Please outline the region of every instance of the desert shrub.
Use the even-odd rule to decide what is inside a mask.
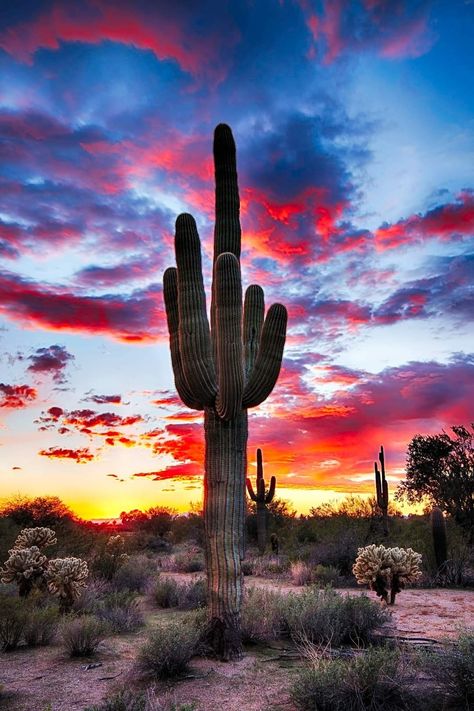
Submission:
[[[24,632],[24,639],[28,646],[45,646],[50,644],[55,638],[59,623],[59,609],[57,605],[50,604],[39,606],[32,601],[32,604],[28,604]]]
[[[440,651],[431,652],[426,655],[424,667],[433,678],[443,697],[443,708],[466,710],[474,707],[474,632],[462,634],[457,644]]]
[[[363,653],[358,654],[348,661],[314,657],[311,666],[298,675],[290,694],[297,707],[305,711],[367,711],[391,711],[406,710],[417,707],[408,686],[402,674],[400,654],[395,650],[388,650],[384,648],[370,648]]]
[[[88,707],[83,711],[195,711],[196,707],[193,703],[178,704],[163,697],[163,692],[158,692],[153,688],[142,690],[134,690],[126,688],[115,693],[107,698],[98,705]]]
[[[312,572],[312,578],[313,582],[319,585],[325,586],[330,585],[335,586],[341,583],[341,577],[339,573],[338,569],[333,566],[326,566],[321,564],[317,564],[314,568]]]
[[[118,634],[124,634],[135,631],[144,625],[144,618],[135,594],[128,591],[115,592],[107,594],[96,602],[94,609],[95,616],[106,623],[111,631]]]
[[[290,574],[292,583],[296,586],[302,586],[307,585],[311,582],[312,578],[312,571],[310,566],[306,563],[300,560],[298,560],[291,564],[290,569]]]
[[[3,596],[0,600],[0,648],[3,652],[14,650],[22,640],[27,620],[27,610],[22,600],[8,596]]]
[[[188,573],[204,571],[204,559],[201,553],[193,550],[174,555],[173,569],[177,572]]]
[[[284,628],[284,609],[285,597],[280,593],[259,588],[250,588],[246,593],[242,610],[242,618],[241,622],[242,638],[244,642],[257,643],[268,642],[276,639],[280,637]]]
[[[82,589],[78,598],[73,602],[72,611],[79,614],[93,614],[96,608],[97,602],[113,591],[112,587],[110,583],[101,578],[92,578],[88,583],[87,587]]]
[[[205,578],[200,577],[192,581],[177,586],[177,605],[180,610],[193,610],[205,607],[207,603],[207,584]]]
[[[289,570],[289,563],[287,559],[282,556],[277,557],[259,556],[257,557],[248,559],[247,563],[251,570],[250,574],[261,577],[269,577],[267,578],[281,577]]]
[[[200,638],[200,631],[197,625],[188,620],[180,620],[162,624],[152,631],[143,647],[139,650],[138,663],[138,670],[146,675],[150,675],[159,679],[165,679],[177,677],[186,671],[189,663],[197,648]]]
[[[298,595],[288,595],[285,612],[285,621],[290,634],[295,640],[306,639],[313,643],[337,646],[343,643],[360,644],[370,640],[372,632],[386,621],[388,613],[375,603],[366,598],[342,596],[330,589],[325,590],[313,588]]]
[[[146,590],[152,574],[156,572],[156,565],[144,554],[130,556],[117,571],[113,579],[113,587],[117,590],[125,590],[142,593]]]
[[[312,548],[309,562],[314,566],[320,564],[336,568],[342,576],[352,576],[352,566],[357,554],[358,546],[353,531],[342,532],[341,530],[335,538],[317,543]],[[345,523],[341,520],[341,526]],[[335,520],[330,523],[335,523]]]
[[[152,600],[161,608],[165,608],[176,607],[178,604],[178,584],[174,579],[160,576],[157,579],[152,588],[151,593]]]
[[[64,645],[70,656],[89,656],[95,653],[99,645],[105,637],[108,631],[107,625],[101,620],[92,615],[84,615],[80,617],[70,617],[64,620],[61,626],[61,637]]]

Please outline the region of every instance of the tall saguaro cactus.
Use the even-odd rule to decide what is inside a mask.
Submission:
[[[257,531],[258,545],[260,554],[265,553],[266,543],[267,515],[267,504],[272,501],[275,493],[276,483],[275,475],[271,477],[270,485],[268,491],[266,491],[265,482],[263,475],[263,467],[262,452],[259,447],[257,450],[257,469],[256,492],[255,494],[250,478],[246,479],[248,493],[251,499],[256,502],[257,524]]]
[[[247,409],[259,405],[271,392],[279,375],[286,333],[287,313],[282,304],[273,304],[265,315],[263,289],[253,284],[246,290],[243,308],[240,263],[241,233],[239,213],[240,209],[234,140],[229,126],[220,123],[214,133],[214,156],[216,185],[213,277],[209,326],[201,265],[201,248],[195,221],[191,215],[181,213],[176,220],[175,247],[177,268],[168,268],[164,275],[164,294],[170,339],[171,357],[177,391],[184,403],[191,408],[204,410],[205,451],[204,511],[208,598],[210,614],[209,640],[215,652],[225,660],[241,656],[240,614],[243,589],[242,563],[244,539],[247,425]]]
[[[376,489],[376,494],[377,504],[382,512],[383,530],[386,537],[388,534],[388,505],[389,501],[388,486],[385,476],[385,460],[383,447],[381,445],[379,455],[380,471],[376,462],[374,462]]]

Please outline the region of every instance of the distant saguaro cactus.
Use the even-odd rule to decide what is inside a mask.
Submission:
[[[446,522],[442,511],[439,507],[434,507],[431,512],[431,525],[434,551],[438,574],[446,567],[448,556]]]
[[[209,644],[224,659],[236,658],[242,655],[240,624],[243,583],[241,564],[243,556],[245,513],[246,449],[248,432],[247,409],[258,405],[269,396],[278,378],[286,334],[287,312],[281,304],[273,304],[264,319],[264,296],[260,286],[252,285],[247,288],[242,314],[242,288],[240,266],[241,232],[239,213],[240,209],[234,141],[230,127],[220,123],[214,133],[214,153],[216,192],[212,297],[209,326],[201,265],[201,246],[195,222],[191,215],[181,214],[176,220],[175,247],[177,268],[168,268],[164,275],[164,295],[170,340],[171,359],[177,391],[186,406],[204,411],[205,448],[204,511],[208,595],[210,615]]]
[[[267,539],[267,504],[273,500],[276,486],[276,480],[275,475],[271,477],[270,485],[268,491],[266,491],[265,482],[263,474],[263,466],[262,451],[259,447],[257,450],[257,468],[256,493],[254,490],[250,478],[246,480],[247,489],[250,497],[256,504],[257,526],[257,534],[259,551],[262,555],[265,551]]]
[[[383,446],[381,446],[379,454],[380,470],[378,468],[377,462],[374,462],[377,504],[382,512],[383,530],[386,537],[388,534],[388,506],[389,502],[388,485],[385,476],[385,459]]]

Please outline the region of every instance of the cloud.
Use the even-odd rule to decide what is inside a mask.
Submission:
[[[51,459],[71,459],[80,464],[88,463],[96,458],[94,454],[87,448],[77,449],[67,449],[59,447],[50,447],[48,450],[39,450],[39,455],[47,457]]]
[[[37,392],[35,388],[27,385],[11,385],[0,383],[0,407],[10,409],[21,409],[26,407],[37,398]]]
[[[98,297],[77,295],[61,287],[38,283],[8,272],[0,272],[0,310],[6,317],[30,328],[39,327],[48,330],[105,335],[126,342],[152,341],[165,333],[164,315],[158,306],[156,296],[161,293],[161,286],[151,286],[146,289],[138,290],[129,295],[105,295]]]
[[[82,400],[87,401],[97,404],[122,404],[122,396],[117,394],[118,395],[99,395],[91,394],[86,397]]]
[[[38,348],[34,354],[28,357],[32,364],[26,369],[32,373],[52,375],[53,381],[57,383],[63,383],[66,381],[64,372],[69,362],[75,359],[74,355],[68,352],[64,346],[52,345],[48,347]]]

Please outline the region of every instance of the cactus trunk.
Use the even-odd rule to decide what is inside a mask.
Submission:
[[[218,416],[213,408],[205,408],[206,471],[204,491],[204,503],[206,558],[208,581],[208,596],[210,608],[210,641],[215,652],[224,660],[239,656],[242,651],[240,636],[240,612],[243,590],[243,577],[240,565],[243,557],[245,514],[245,491],[247,428],[247,412],[243,409],[233,420],[225,421]]]

